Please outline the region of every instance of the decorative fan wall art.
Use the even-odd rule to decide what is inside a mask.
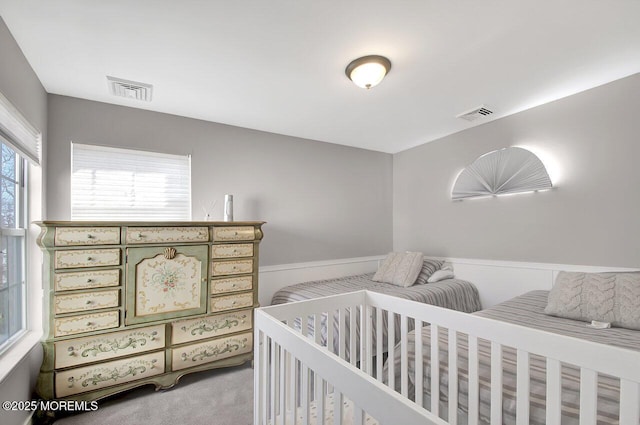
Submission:
[[[456,180],[452,192],[452,200],[459,200],[477,197],[552,189],[552,183],[544,165],[536,155],[526,149],[515,147],[493,151],[481,156],[463,170]]]

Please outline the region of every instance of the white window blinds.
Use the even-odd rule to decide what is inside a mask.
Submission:
[[[17,152],[36,165],[40,165],[40,155],[41,133],[29,123],[2,93],[0,93],[0,142],[7,144]]]
[[[173,220],[183,221],[191,219],[191,187],[190,156],[174,155],[72,143],[71,212],[71,220],[110,220],[154,221]]]

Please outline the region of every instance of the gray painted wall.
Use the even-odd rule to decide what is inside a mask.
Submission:
[[[21,112],[31,123],[43,132],[43,140],[46,140],[47,114],[47,95],[42,85],[28,63],[0,16],[0,90]],[[29,400],[33,389],[42,358],[42,350],[38,343],[7,376],[0,384],[0,400]],[[22,424],[29,416],[27,412],[14,412],[0,411],[0,422],[4,425],[13,425]],[[42,215],[42,210],[34,211],[39,219]]]
[[[202,219],[202,207],[214,199],[218,202],[212,218],[221,220],[224,194],[234,194],[234,219],[239,220],[267,220],[261,252],[261,265],[269,265],[373,255],[389,251],[392,246],[392,156],[388,154],[301,139],[148,111],[55,95],[49,95],[48,215],[47,219],[70,219],[70,142],[93,144],[192,155],[192,202],[194,219]]]
[[[640,73],[567,98],[488,123],[394,155],[393,163],[394,211],[394,250],[422,250],[431,255],[504,260],[635,267],[640,266],[640,167],[637,162],[640,157]],[[552,191],[503,197],[452,202],[450,194],[454,181],[460,171],[483,153],[509,146],[529,147],[553,159],[558,168],[557,188]]]

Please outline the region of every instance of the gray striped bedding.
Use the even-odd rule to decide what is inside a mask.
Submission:
[[[367,290],[433,305],[470,313],[481,309],[477,288],[472,284],[463,280],[449,279],[433,283],[414,285],[406,288],[390,284],[372,281],[373,273],[301,283],[286,287],[276,292],[272,299],[272,305],[305,300],[326,296],[363,290]]]
[[[486,310],[474,313],[476,315],[604,344],[640,351],[640,331],[618,328],[600,330],[587,327],[585,322],[549,316],[543,313],[547,302],[548,291],[533,291]],[[530,424],[545,424],[546,366],[544,358],[532,354],[530,362],[531,389]],[[579,405],[579,370],[575,367],[562,364],[562,424],[577,424]],[[516,353],[513,348],[503,347],[503,424],[515,424]],[[600,375],[598,382],[598,424],[618,424],[618,405],[619,381],[610,377]],[[480,415],[481,423],[485,424],[489,422],[490,413],[490,346],[488,341],[479,340],[480,376]],[[459,418],[466,423],[466,414],[468,383],[467,371],[468,365],[466,336],[458,335],[459,401]],[[447,360],[447,332],[441,329],[439,340],[441,366],[440,377],[440,400],[442,416],[446,419],[446,404],[448,391]],[[410,332],[408,339],[408,346],[410,397],[413,397],[415,345],[415,332]],[[430,403],[430,380],[429,359],[427,354],[424,358],[424,390],[423,399],[425,403]],[[423,330],[423,353],[430,352],[430,328],[426,326]],[[400,351],[398,347],[395,351],[395,382],[398,387],[400,380]]]
[[[275,293],[272,299],[272,305],[280,304],[363,290],[367,290],[465,312],[474,312],[480,310],[481,306],[477,289],[473,284],[462,280],[449,279],[438,282],[425,284],[417,284],[407,288],[389,284],[372,281],[373,273],[301,283],[285,287]],[[358,308],[356,319],[356,357],[359,358],[360,313]],[[323,314],[321,322],[321,344],[326,345],[327,333],[326,328],[327,314]],[[349,343],[349,317],[347,313],[345,338],[347,358],[350,356]],[[400,341],[401,327],[399,317],[395,322],[395,342]],[[384,351],[386,351],[387,331],[387,318],[385,314],[383,321]],[[333,319],[334,335],[339,333],[339,324],[337,315]],[[309,335],[314,333],[313,323],[310,318],[308,322]],[[334,352],[338,353],[339,343],[337,337],[333,342]],[[294,327],[300,329],[300,322],[296,320]],[[374,322],[372,331],[375,335],[376,327]],[[413,323],[409,323],[409,330],[413,329]]]

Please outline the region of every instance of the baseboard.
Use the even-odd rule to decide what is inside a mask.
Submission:
[[[379,261],[383,259],[384,255],[373,256],[298,263],[266,266],[260,267],[259,272],[259,292],[258,296],[260,305],[264,306],[269,305],[274,294],[280,289],[286,286],[307,281],[318,280],[365,273],[377,271]]]

